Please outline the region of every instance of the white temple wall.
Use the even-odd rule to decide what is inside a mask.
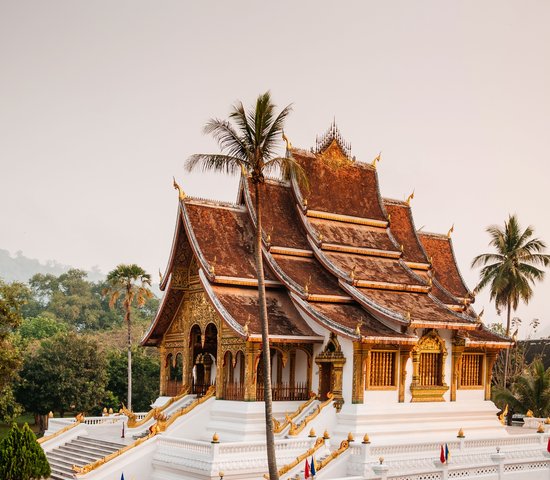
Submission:
[[[381,404],[398,403],[398,392],[397,388],[393,390],[364,390],[364,403],[369,404],[379,403]]]
[[[351,403],[352,401],[353,373],[353,341],[339,337],[340,346],[343,353],[346,359],[346,362],[343,367],[343,376],[342,389],[344,401]]]
[[[463,401],[467,402],[476,401],[485,401],[485,393],[484,388],[480,389],[457,389],[456,400],[458,403]]]
[[[302,350],[296,349],[295,375],[295,381],[300,383],[307,382],[307,367],[308,357],[306,353]]]

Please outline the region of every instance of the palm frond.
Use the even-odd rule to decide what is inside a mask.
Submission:
[[[204,133],[212,135],[216,140],[221,150],[230,156],[246,160],[248,149],[246,143],[245,145],[246,138],[240,138],[238,134],[227,120],[211,119],[207,123],[203,129]]]
[[[242,159],[232,156],[220,154],[193,154],[186,160],[185,165],[186,170],[190,172],[200,165],[203,171],[213,171],[225,173],[233,175],[241,171],[241,166],[244,163]]]

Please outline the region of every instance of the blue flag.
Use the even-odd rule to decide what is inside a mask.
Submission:
[[[315,463],[314,458],[312,455],[310,469],[310,471],[313,478],[316,474]]]
[[[121,476],[121,480],[124,480],[124,475],[122,472]]]
[[[447,444],[445,444],[445,459],[447,463],[449,460],[450,454],[449,449]]]

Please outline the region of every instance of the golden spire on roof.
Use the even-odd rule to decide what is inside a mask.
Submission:
[[[159,267],[159,270],[158,270],[160,282],[161,284],[163,280],[163,276],[161,271]]]
[[[407,205],[410,205],[411,200],[414,199],[415,191],[415,189],[413,189],[412,193],[407,197],[406,201]]]
[[[363,320],[362,322],[361,320],[357,322],[355,330],[355,334],[360,336],[361,334],[361,327],[363,324]]]
[[[452,233],[454,232],[454,223],[453,223],[447,234],[447,238],[450,238]]]
[[[178,184],[175,179],[175,177],[173,177],[173,185],[174,189],[178,190],[179,196],[179,198],[182,202],[186,197],[186,195],[182,189]]]
[[[476,319],[477,323],[482,323],[482,319],[484,314],[484,306],[479,314],[478,314]]]
[[[283,129],[282,131],[282,137],[286,144],[286,150],[288,151],[292,150],[292,145],[287,136],[285,134]]]
[[[381,150],[376,157],[375,157],[371,163],[371,166],[375,168],[376,169],[378,161],[379,163],[381,159]]]

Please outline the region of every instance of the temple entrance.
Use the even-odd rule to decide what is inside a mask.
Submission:
[[[244,400],[244,379],[245,375],[244,364],[244,356],[243,352],[239,350],[234,356],[231,352],[226,352],[223,365],[224,371],[223,394],[223,398],[227,400]]]
[[[321,364],[319,368],[319,396],[321,401],[324,401],[328,399],[328,393],[332,392],[333,365],[330,362],[325,364]]]
[[[168,376],[166,388],[166,395],[171,396],[176,396],[180,393],[184,383],[183,380],[183,358],[181,353],[179,353],[174,357],[171,353],[166,358],[166,363],[165,368],[168,372]]]
[[[190,333],[190,349],[192,353],[193,364],[192,371],[192,392],[198,396],[204,395],[210,386],[215,383],[216,375],[217,341],[217,329],[215,325],[211,323],[207,325],[204,335],[197,324],[193,326]]]
[[[304,351],[300,349],[290,349],[280,350],[277,348],[271,348],[270,352],[271,356],[271,369],[272,397],[273,401],[293,401],[297,400],[301,401],[309,399],[309,386],[310,356]],[[264,385],[263,362],[261,355],[256,370],[256,400],[260,401],[264,399]]]

